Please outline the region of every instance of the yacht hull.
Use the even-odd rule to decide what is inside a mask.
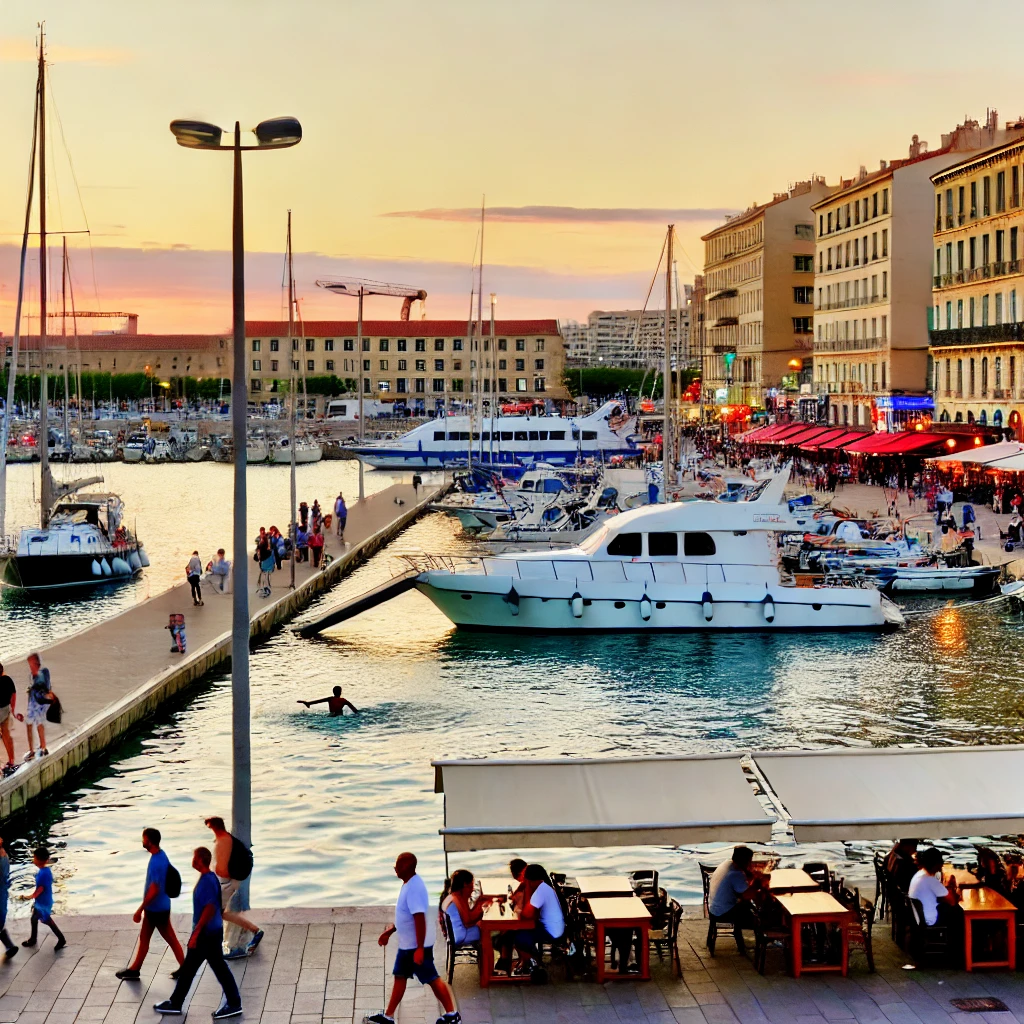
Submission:
[[[321,446],[296,446],[295,459],[297,465],[319,462],[322,458],[323,452]],[[271,461],[275,464],[291,464],[291,454],[287,448],[282,449],[278,448],[273,451]]]
[[[77,555],[61,554],[57,555],[14,555],[0,561],[0,585],[13,589],[34,592],[46,592],[102,586],[124,582],[133,578],[140,573],[141,569],[118,573],[111,569],[110,573],[96,576],[93,571],[93,562],[98,559],[90,554]],[[137,549],[133,547],[119,550],[116,557],[121,561]],[[114,558],[107,558],[108,567],[113,562]]]

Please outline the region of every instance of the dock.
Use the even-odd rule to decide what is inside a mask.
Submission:
[[[23,764],[14,774],[0,781],[0,818],[6,819],[115,742],[164,703],[231,659],[231,596],[203,584],[204,606],[193,607],[188,583],[184,582],[39,652],[65,711],[61,726],[46,724],[49,755]],[[289,589],[290,562],[273,574],[270,598],[256,595],[258,567],[252,560],[252,549],[244,553],[250,597],[251,639],[258,643],[302,611],[313,600],[390,541],[443,493],[446,487],[418,488],[402,483],[350,504],[344,546],[333,531],[325,535],[325,553],[333,559],[326,568],[314,571],[309,562],[296,564],[296,589]],[[18,688],[17,711],[23,711],[29,672],[25,660],[30,650],[16,657],[4,656],[5,671],[13,677]],[[171,653],[171,637],[166,628],[171,612],[186,615],[187,654]],[[26,749],[24,726],[14,721],[11,729],[19,759]]]
[[[769,951],[764,977],[736,949],[731,935],[720,936],[716,958],[709,957],[703,941],[708,926],[700,906],[687,906],[681,925],[679,943],[682,978],[652,953],[652,980],[597,983],[586,980],[565,981],[561,964],[551,968],[549,985],[496,985],[481,990],[475,965],[461,963],[455,970],[454,993],[465,1024],[839,1024],[951,1024],[1024,1022],[1024,981],[1018,972],[967,973],[943,968],[903,970],[908,957],[890,941],[887,921],[874,923],[875,973],[869,973],[863,953],[852,954],[849,976],[806,974],[795,980],[785,974],[780,951]],[[380,1011],[390,989],[395,940],[382,950],[376,939],[392,915],[391,907],[254,910],[251,915],[265,927],[266,937],[253,957],[230,964],[243,998],[244,1021],[262,1024],[360,1024],[366,1014]],[[113,976],[130,958],[138,932],[128,913],[120,916],[61,916],[59,902],[56,915],[69,941],[64,951],[53,953],[53,935],[41,928],[40,945],[0,964],[0,1023],[14,1024],[158,1024],[152,1005],[171,995],[174,959],[156,935],[139,982],[120,982]],[[441,1010],[429,990],[412,980],[397,1014],[398,1024],[433,1024]],[[202,969],[187,1006],[189,1020],[206,1021],[219,1002],[220,991],[208,968]],[[961,1013],[953,999],[1001,999],[1010,1012]],[[28,930],[24,918],[7,922],[13,939],[20,942]],[[190,916],[175,912],[174,924],[180,939],[188,935]],[[175,909],[185,906],[195,872],[183,870],[185,890]],[[435,945],[435,962],[443,972],[444,944]],[[184,862],[184,851],[170,851],[174,862]]]

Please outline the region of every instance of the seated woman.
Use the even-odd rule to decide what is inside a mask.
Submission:
[[[941,871],[943,864],[943,856],[939,850],[929,847],[916,855],[919,869],[910,882],[908,896],[912,899],[920,902],[926,925],[933,926],[940,922],[948,924],[954,923],[952,916],[954,909],[958,903],[958,894],[955,879],[951,879],[947,886],[936,876]]]
[[[1010,897],[1011,885],[1006,868],[998,855],[990,847],[979,847],[977,852],[978,858],[978,864],[975,874],[983,886],[994,890],[1004,897]]]
[[[533,921],[533,927],[529,930],[516,930],[510,936],[515,946],[520,952],[520,960],[513,969],[513,974],[523,974],[531,972],[536,965],[538,944],[552,943],[562,938],[565,932],[565,920],[559,899],[552,886],[546,870],[540,864],[529,864],[524,871],[524,902],[520,915],[521,919]]]
[[[479,924],[491,899],[481,899],[472,907],[470,901],[474,885],[474,877],[470,871],[460,868],[454,872],[446,885],[440,906],[441,911],[447,916],[447,927],[457,947],[481,941]]]

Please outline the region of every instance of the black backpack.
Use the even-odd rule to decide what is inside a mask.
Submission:
[[[168,863],[164,886],[166,895],[171,898],[177,898],[181,895],[182,881],[180,873],[172,864]]]
[[[232,849],[229,857],[228,866],[229,878],[240,881],[247,879],[251,874],[253,866],[253,856],[251,850],[244,845],[238,838],[232,835]]]

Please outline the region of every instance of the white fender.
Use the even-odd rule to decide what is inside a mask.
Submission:
[[[93,559],[91,565],[92,575],[98,577],[102,575],[102,570],[99,562],[95,559]]]
[[[775,602],[770,594],[765,597],[763,601],[763,612],[765,620],[769,623],[773,623],[775,616]]]
[[[143,567],[141,559],[137,551],[132,551],[129,555],[128,561],[130,566],[133,571],[138,572]]]
[[[639,605],[641,618],[645,621],[647,621],[651,618],[652,612],[652,604],[648,596],[645,594],[641,599]]]
[[[705,620],[710,622],[712,620],[714,611],[712,595],[709,591],[705,591],[702,595],[702,609]]]
[[[584,605],[582,595],[577,591],[572,596],[571,600],[570,600],[573,617],[578,619],[582,617]]]
[[[106,559],[107,558],[103,558],[100,563],[100,567],[103,575],[106,576],[112,576],[112,571],[110,565]]]
[[[150,567],[150,561],[143,546],[140,544],[138,548],[138,553],[141,564],[144,567]]]
[[[130,575],[132,570],[129,562],[122,558],[118,557],[113,557],[111,565],[112,570],[115,575]]]

